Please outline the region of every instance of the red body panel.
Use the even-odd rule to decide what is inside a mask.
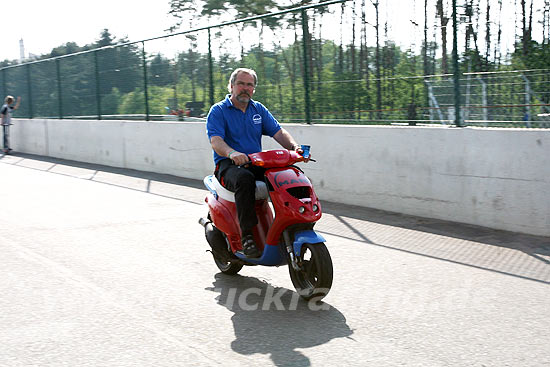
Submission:
[[[309,180],[298,168],[290,165],[304,160],[302,156],[293,151],[283,150],[271,150],[271,151],[255,153],[249,155],[252,164],[266,168],[265,175],[273,190],[269,192],[275,213],[275,219],[267,200],[257,200],[255,208],[258,219],[258,225],[254,228],[253,232],[256,243],[261,251],[268,245],[275,246],[279,245],[282,233],[288,226],[299,223],[310,223],[318,221],[322,215],[321,206]],[[241,250],[241,232],[234,202],[230,202],[220,197],[215,197],[211,192],[206,199],[210,209],[211,219],[219,230],[225,233],[234,252]],[[317,212],[313,210],[314,205],[318,207]],[[303,207],[303,213],[299,212],[300,207]]]
[[[322,214],[320,204],[309,179],[295,167],[287,167],[270,169],[266,172],[266,176],[274,189],[270,194],[275,212],[275,219],[269,230],[266,242],[272,244],[277,244],[284,229],[293,224],[300,223],[309,223],[318,221]],[[308,193],[302,198],[298,198],[287,191],[294,188],[298,188]],[[303,214],[298,212],[299,207],[305,207]],[[318,205],[318,209],[315,213],[313,209],[313,204]]]
[[[289,150],[280,149],[282,150],[270,150],[270,151],[254,153],[249,155],[249,157],[253,164],[262,167],[269,168],[284,167],[294,163],[300,159],[295,160],[300,157],[297,153],[288,151]],[[290,160],[294,160],[293,162]]]
[[[242,250],[241,239],[241,233],[237,216],[235,203],[226,200],[220,197],[216,199],[210,192],[206,198],[210,211],[211,218],[219,230],[225,233],[230,243],[233,252]],[[271,208],[266,200],[260,200],[256,202],[255,208],[258,219],[258,224],[253,230],[254,238],[260,250],[262,250],[266,242],[267,232],[273,221],[273,214]]]

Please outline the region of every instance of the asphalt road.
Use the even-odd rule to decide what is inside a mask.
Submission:
[[[0,263],[3,271],[0,280],[0,366],[361,366],[550,366],[550,238],[529,236],[324,202],[324,215],[316,228],[324,235],[333,260],[335,276],[332,290],[321,305],[311,305],[297,299],[286,267],[246,267],[235,277],[219,274],[211,258],[198,217],[205,215],[204,192],[199,181],[19,154],[0,158]]]

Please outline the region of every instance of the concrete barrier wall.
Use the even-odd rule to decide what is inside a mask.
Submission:
[[[421,127],[316,125],[284,125],[300,143],[312,145],[312,154],[319,162],[303,165],[321,199],[414,215],[460,222],[523,233],[550,236],[550,130]],[[205,124],[200,122],[186,123],[158,122],[16,119],[12,131],[12,146],[17,151],[60,158],[201,179],[213,170],[211,149],[205,134]],[[268,138],[264,138],[264,149],[276,148],[277,144]]]

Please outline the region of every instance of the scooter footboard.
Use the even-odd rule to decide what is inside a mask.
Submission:
[[[302,247],[304,243],[308,243],[312,244],[319,243],[323,243],[326,241],[323,236],[319,234],[313,230],[302,230],[304,231],[299,231],[295,233],[293,246],[294,252],[296,256],[300,256]]]

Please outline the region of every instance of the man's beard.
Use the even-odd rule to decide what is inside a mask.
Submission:
[[[236,96],[237,101],[241,102],[242,103],[247,103],[249,102],[251,98],[248,94],[244,92]]]

